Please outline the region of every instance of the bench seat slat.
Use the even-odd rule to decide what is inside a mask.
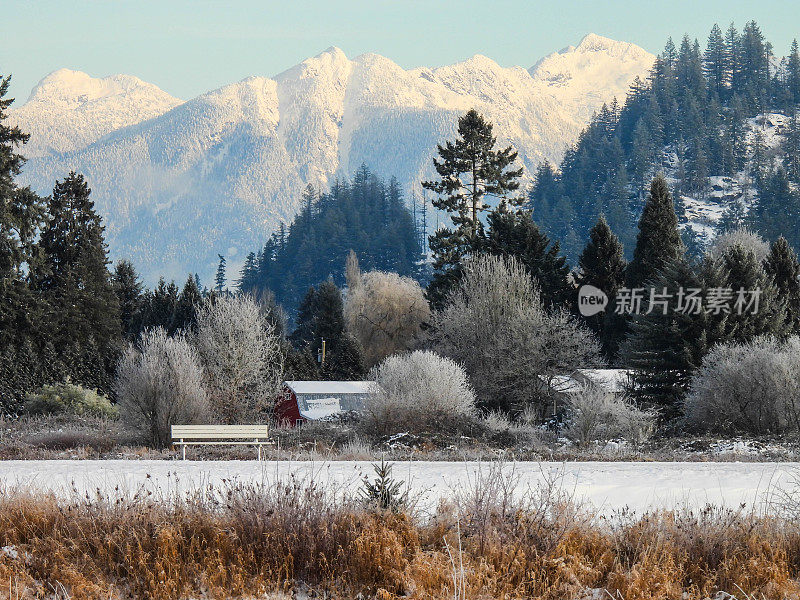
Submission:
[[[173,435],[190,435],[200,433],[234,434],[238,435],[263,433],[268,430],[268,425],[236,425],[230,426],[194,425],[192,426],[172,426],[171,430]]]
[[[176,440],[180,439],[185,441],[194,440],[231,440],[254,439],[265,439],[269,436],[263,432],[259,434],[239,435],[200,434],[184,435],[174,436],[172,440]]]
[[[250,446],[267,444],[266,440],[259,440],[257,443],[254,439],[250,441],[194,441],[174,442],[174,445],[179,446],[209,445],[246,445]]]

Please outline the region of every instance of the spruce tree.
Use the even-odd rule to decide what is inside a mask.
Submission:
[[[43,329],[44,304],[31,292],[27,275],[36,259],[35,245],[42,219],[43,204],[41,199],[28,188],[19,188],[15,180],[20,173],[25,160],[18,150],[30,139],[19,128],[8,123],[8,110],[13,100],[6,97],[12,79],[0,75],[0,414],[15,414],[21,406],[25,395],[39,385],[51,382],[46,379],[48,367],[55,364],[54,359],[47,363],[41,361],[43,341],[49,333]]]
[[[796,108],[793,106],[790,112],[791,117],[788,125],[782,147],[784,154],[784,164],[789,180],[797,184],[800,183],[800,119]]]
[[[454,229],[441,229],[430,237],[430,247],[434,257],[434,276],[428,288],[428,299],[436,306],[440,306],[451,287],[460,276],[460,269],[463,258],[474,249],[483,233],[480,215],[491,207],[487,201],[493,198],[509,206],[520,206],[525,199],[521,196],[513,195],[518,191],[522,169],[511,168],[518,155],[510,146],[503,149],[497,149],[492,125],[473,109],[458,120],[458,139],[436,146],[440,158],[433,161],[439,180],[422,182],[423,188],[434,191],[439,196],[432,201],[434,206],[449,213]]]
[[[247,256],[240,274],[239,280],[237,282],[237,287],[240,292],[246,292],[251,290],[256,286],[258,274],[257,271],[257,261],[255,252],[250,252]]]
[[[724,273],[714,261],[707,260],[696,269],[683,256],[663,264],[658,274],[652,281],[654,289],[661,295],[665,290],[669,298],[666,313],[661,305],[649,302],[649,296],[642,305],[642,311],[634,315],[628,326],[628,334],[620,350],[621,364],[633,370],[632,379],[633,393],[637,401],[658,408],[664,421],[678,417],[692,376],[702,363],[702,359],[713,345],[726,340],[726,326],[727,314],[707,312],[701,304],[696,311],[689,294],[696,292],[696,298],[705,299],[710,288],[725,287]]]
[[[317,288],[311,287],[300,305],[297,321],[297,327],[291,337],[291,341],[297,350],[311,356],[316,356],[321,351],[323,339],[325,342],[325,362],[319,369],[320,374],[327,379],[358,379],[365,373],[363,353],[355,340],[346,332],[345,328],[341,290],[329,279]],[[308,361],[300,359],[295,366],[300,366]]]
[[[608,296],[609,302],[606,311],[590,317],[582,317],[587,326],[598,336],[604,355],[612,360],[616,356],[619,344],[624,335],[625,327],[624,319],[615,313],[614,309],[617,292],[624,284],[625,273],[627,262],[624,257],[623,246],[607,224],[605,217],[601,214],[597,222],[590,232],[590,239],[580,256],[575,281],[578,286],[591,285],[601,290]]]
[[[782,235],[771,245],[770,252],[765,261],[764,265],[766,273],[771,277],[781,297],[786,301],[787,317],[792,333],[800,333],[800,266],[797,255]]]
[[[659,175],[652,182],[649,195],[639,222],[639,231],[632,261],[628,266],[626,277],[628,287],[642,287],[648,280],[653,279],[665,264],[679,259],[683,256],[684,250],[680,237],[674,204],[665,179]]]
[[[777,287],[762,265],[751,250],[735,245],[728,249],[722,256],[722,264],[726,274],[725,278],[726,286],[734,293],[726,327],[730,337],[734,342],[745,343],[758,336],[767,335],[782,337],[789,333],[791,326],[787,314],[787,298],[781,296]],[[748,309],[752,291],[759,295],[757,308]],[[746,303],[738,310],[735,306],[741,290],[742,300]]]
[[[783,167],[779,167],[766,177],[759,191],[759,196],[748,213],[748,225],[767,239],[776,239],[783,234],[794,248],[800,247],[800,195],[792,189],[786,172]]]
[[[787,64],[787,83],[792,112],[794,112],[797,104],[800,104],[800,51],[798,47],[798,43],[795,38],[792,42],[790,53]]]
[[[90,198],[91,191],[82,175],[72,172],[62,181],[57,182],[48,203],[46,223],[42,229],[38,246],[42,261],[31,271],[34,285],[48,305],[47,325],[57,351],[69,353],[78,361],[100,365],[94,377],[77,381],[109,391],[122,331],[119,313],[119,306],[108,269],[107,249],[104,239],[104,228]]]
[[[143,286],[133,264],[127,260],[121,260],[116,263],[112,277],[112,285],[118,301],[123,338],[133,340],[137,337],[140,330],[141,313],[144,303]]]
[[[15,180],[20,173],[25,160],[18,150],[30,139],[19,128],[8,124],[8,110],[13,100],[6,97],[12,78],[0,76],[0,346],[17,345],[28,339],[35,339],[39,311],[41,307],[29,289],[25,272],[30,269],[34,254],[35,243],[41,222],[43,208],[41,199],[27,188],[19,188]]]
[[[171,327],[174,331],[180,330],[187,331],[192,330],[196,324],[197,309],[203,301],[202,294],[194,277],[190,275],[177,298],[175,305],[174,318],[173,316]]]
[[[162,276],[153,290],[145,293],[145,304],[142,311],[142,319],[141,328],[142,330],[151,328],[160,327],[164,328],[167,332],[173,332],[178,299],[178,289],[174,282],[167,284]]]
[[[712,96],[716,95],[718,98],[722,98],[726,95],[728,79],[725,41],[720,27],[715,22],[708,37],[707,48],[703,58],[705,74],[708,80],[709,90]]]

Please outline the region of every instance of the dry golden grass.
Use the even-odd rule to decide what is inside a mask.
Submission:
[[[298,589],[334,598],[370,597],[385,600],[402,597],[434,599],[535,598],[554,600],[591,597],[591,590],[608,590],[598,597],[638,600],[710,598],[721,590],[740,598],[800,598],[800,526],[780,518],[710,508],[699,512],[663,512],[642,517],[596,518],[547,488],[519,497],[513,495],[513,482],[501,481],[495,472],[477,483],[474,490],[443,505],[431,519],[376,511],[351,500],[332,497],[311,482],[289,482],[271,487],[233,485],[181,498],[136,497],[124,500],[101,497],[64,499],[18,492],[0,494],[0,583],[0,598],[128,598],[162,600],[185,598],[286,598]]]

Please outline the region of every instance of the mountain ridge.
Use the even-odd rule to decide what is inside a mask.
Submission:
[[[79,91],[88,86],[89,96],[58,113],[64,128],[33,110],[45,111],[41,101],[28,102],[10,113],[20,126],[46,139],[50,130],[66,138],[70,126],[75,129],[74,137],[57,145],[42,143],[24,149],[29,158],[22,179],[44,194],[71,168],[84,173],[94,191],[95,203],[105,219],[113,257],[132,257],[150,283],[159,274],[182,279],[189,270],[208,276],[219,253],[228,255],[232,265],[262,242],[278,223],[293,218],[306,184],[327,188],[336,178],[347,177],[364,162],[381,176],[397,176],[408,197],[420,197],[419,181],[432,175],[431,160],[436,145],[454,134],[457,117],[473,106],[493,121],[500,143],[515,145],[527,178],[541,159],[557,161],[602,103],[624,95],[633,77],[648,72],[654,57],[634,45],[587,35],[574,50],[549,55],[530,68],[502,66],[480,53],[453,65],[404,69],[381,54],[365,53],[351,59],[334,46],[272,77],[252,76],[183,101],[133,76],[112,76],[87,83],[82,74],[57,72],[66,83],[74,80]],[[122,109],[121,126],[109,127],[109,119],[97,118],[106,102],[110,116]],[[88,126],[91,114],[103,127]]]

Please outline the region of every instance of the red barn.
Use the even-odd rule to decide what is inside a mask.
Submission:
[[[279,423],[294,426],[307,421],[325,420],[344,412],[363,412],[368,397],[373,393],[375,383],[370,381],[285,381],[282,393],[275,405],[275,416]]]

